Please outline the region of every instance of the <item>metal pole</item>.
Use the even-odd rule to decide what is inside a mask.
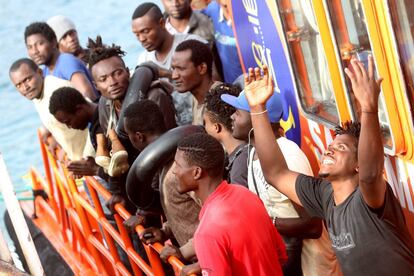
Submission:
[[[40,276],[44,275],[43,267],[42,266],[34,244],[24,217],[18,201],[16,196],[13,190],[13,186],[4,161],[3,156],[0,151],[0,185],[4,200],[7,208],[14,228],[27,263],[29,267],[30,273],[35,276]]]

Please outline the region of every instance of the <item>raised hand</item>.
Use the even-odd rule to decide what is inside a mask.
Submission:
[[[381,78],[375,81],[375,72],[373,58],[370,54],[368,61],[368,72],[364,67],[363,63],[354,58],[351,61],[351,68],[346,68],[345,71],[351,82],[353,91],[354,94],[361,107],[361,112],[374,113],[378,113],[378,99],[380,92],[380,86],[383,79]]]
[[[267,101],[273,94],[274,87],[272,78],[269,74],[267,65],[264,65],[263,70],[263,77],[258,67],[254,68],[249,68],[247,74],[245,74],[244,79],[245,86],[244,89],[246,97],[250,106],[252,110],[253,108],[261,106],[265,106]]]

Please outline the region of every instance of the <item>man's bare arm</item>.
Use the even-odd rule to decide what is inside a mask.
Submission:
[[[347,68],[345,71],[351,81],[354,94],[361,107],[361,129],[358,148],[359,184],[365,202],[372,208],[378,208],[382,207],[385,199],[386,185],[383,175],[384,157],[383,146],[378,115],[378,102],[380,91],[380,86],[382,79],[375,80],[375,72],[373,59],[371,55],[368,61],[368,72],[361,62],[355,59],[351,60],[352,71]]]
[[[300,216],[297,218],[275,218],[275,225],[279,233],[284,236],[290,237],[294,237],[306,239],[316,239],[320,237],[322,232],[322,220],[315,217],[311,218],[307,213],[304,208],[293,203],[295,209]]]
[[[298,173],[289,170],[286,163],[283,155],[276,141],[276,138],[271,127],[269,119],[266,112],[266,101],[272,96],[274,87],[273,82],[269,74],[267,66],[264,66],[263,71],[265,75],[261,76],[259,68],[249,68],[248,73],[245,77],[245,86],[244,90],[251,110],[251,117],[254,130],[255,140],[255,146],[264,175],[268,183],[275,187],[279,191],[298,204],[301,205],[298,197],[296,193],[295,185]]]
[[[85,97],[89,98],[90,100],[94,101],[97,97],[95,94],[93,87],[91,83],[84,74],[80,72],[77,72],[72,75],[71,80],[70,80],[74,87],[75,88]]]

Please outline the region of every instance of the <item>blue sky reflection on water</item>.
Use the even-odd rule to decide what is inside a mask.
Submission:
[[[26,26],[35,21],[45,21],[52,16],[60,14],[67,16],[74,22],[77,28],[81,44],[85,47],[88,37],[95,38],[99,33],[106,44],[113,43],[120,45],[127,54],[124,59],[128,67],[134,68],[139,54],[143,49],[133,34],[130,27],[131,16],[135,8],[140,4],[147,1],[113,0],[101,0],[97,1],[79,0],[68,0],[48,1],[34,0],[30,1],[18,0],[10,1],[0,0],[0,16],[1,20],[0,29],[0,68],[2,68],[0,75],[0,151],[3,155],[10,175],[16,189],[26,188],[22,177],[32,165],[42,172],[42,164],[36,131],[40,121],[32,103],[21,96],[15,89],[9,80],[8,69],[15,60],[27,56],[24,41],[24,30]],[[4,204],[0,200],[0,230],[6,235],[3,219]],[[161,7],[160,1],[150,1],[155,2]],[[13,247],[10,240],[8,239],[9,246]]]

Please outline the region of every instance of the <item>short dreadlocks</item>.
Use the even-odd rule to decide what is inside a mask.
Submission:
[[[120,46],[113,44],[110,46],[108,46],[102,43],[102,39],[100,35],[96,36],[96,41],[94,41],[90,38],[88,38],[88,43],[87,47],[89,50],[89,69],[91,70],[94,65],[100,61],[115,56],[119,57],[122,61],[124,63],[123,59],[122,58],[125,54],[125,53],[121,48]]]
[[[358,122],[347,121],[343,123],[342,122],[342,126],[339,125],[335,127],[335,134],[338,135],[344,135],[346,134],[351,136],[355,138],[356,140],[356,148],[358,148],[358,143],[360,134],[361,124]]]
[[[343,135],[345,134],[350,135],[354,137],[358,140],[359,140],[361,125],[359,122],[356,122],[348,121],[343,123],[342,122],[342,126],[339,126],[339,125],[335,127],[335,134],[338,135]]]

